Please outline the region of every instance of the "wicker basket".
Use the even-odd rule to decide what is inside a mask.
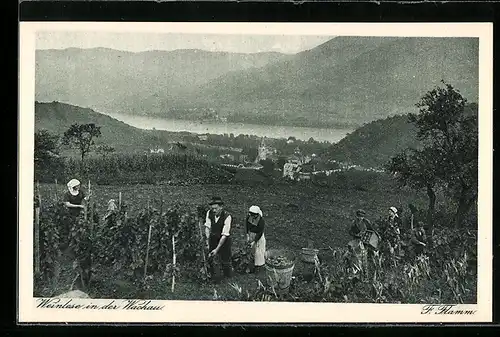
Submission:
[[[303,262],[310,263],[315,263],[315,258],[316,258],[319,251],[318,249],[306,248],[302,248],[301,254],[301,258]]]
[[[287,289],[290,285],[292,277],[295,264],[295,256],[289,252],[284,250],[270,250],[266,252],[266,262],[265,266],[268,285],[280,289]],[[291,262],[282,266],[276,266],[270,263],[268,258],[276,256],[284,256]]]

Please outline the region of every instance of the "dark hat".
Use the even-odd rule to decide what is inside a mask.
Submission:
[[[224,203],[220,197],[212,197],[211,202],[210,200],[209,205],[215,205],[213,204],[223,205]]]
[[[366,214],[367,213],[363,210],[361,209],[359,209],[356,211],[356,215],[359,216],[365,216]]]

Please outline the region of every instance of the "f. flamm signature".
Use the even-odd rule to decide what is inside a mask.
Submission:
[[[429,304],[431,305],[426,305],[421,309],[421,314],[427,315],[431,314],[444,315],[475,315],[477,310],[470,309],[464,310],[458,308],[458,305],[454,304]]]

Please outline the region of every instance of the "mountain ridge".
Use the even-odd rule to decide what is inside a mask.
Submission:
[[[88,55],[77,64],[68,65],[65,59],[53,60],[49,56],[37,55],[37,101],[56,100],[82,106],[87,106],[102,112],[114,112],[159,117],[198,120],[208,114],[223,116],[230,122],[316,127],[357,126],[388,116],[416,112],[415,105],[425,93],[444,80],[463,92],[468,101],[478,101],[478,40],[471,38],[366,37],[352,37],[338,36],[316,47],[291,55],[272,52],[262,54],[210,53],[196,56],[195,49],[183,50],[167,59],[155,56],[155,52],[141,52],[134,62],[110,57],[90,60]]]

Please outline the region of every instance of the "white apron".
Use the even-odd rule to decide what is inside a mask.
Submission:
[[[265,263],[266,241],[264,233],[263,233],[261,237],[254,245],[252,251],[254,255],[254,265],[257,266],[263,266]],[[249,232],[251,238],[249,239],[254,240],[256,233]]]

